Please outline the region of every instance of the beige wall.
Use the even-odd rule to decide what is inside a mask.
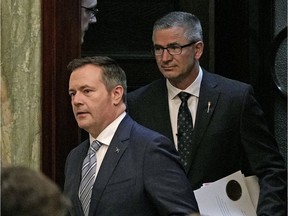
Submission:
[[[1,132],[0,136],[1,140],[1,162],[4,166],[8,164],[17,165],[22,164],[33,168],[38,169],[40,165],[40,135],[41,129],[40,125],[41,121],[40,110],[40,72],[41,68],[40,55],[40,41],[41,37],[40,32],[40,0],[24,0],[18,1],[4,0],[0,0],[1,32],[1,46],[0,44],[1,69]]]

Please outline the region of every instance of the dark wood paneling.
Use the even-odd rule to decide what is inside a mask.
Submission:
[[[97,23],[90,26],[85,38],[82,51],[84,55],[94,54],[109,55],[145,55],[149,54],[152,43],[152,28],[154,21],[175,8],[175,0],[120,0],[106,0],[104,1],[98,1],[99,12],[97,16]]]
[[[223,75],[230,78],[246,82],[249,82],[249,69],[248,65],[249,59],[249,27],[248,4],[248,0],[241,1],[235,0],[228,1],[222,0],[216,0],[215,3],[215,69],[216,73]]]
[[[106,55],[116,60],[125,71],[127,76],[128,86],[129,91],[144,85],[160,77],[161,75],[157,68],[154,58],[151,52],[152,40],[152,30],[154,22],[160,17],[178,7],[180,3],[176,0],[127,0],[123,1],[117,0],[107,0],[98,2],[99,13],[97,17],[97,23],[91,25],[86,34],[82,49],[82,56],[102,55]]]
[[[41,168],[44,173],[61,186],[63,186],[64,178],[64,167],[67,154],[71,149],[79,143],[78,129],[71,110],[70,99],[68,95],[68,87],[69,75],[66,71],[66,67],[69,61],[80,56],[81,51],[80,32],[80,0],[66,0],[62,1],[54,0],[42,0],[42,86],[42,116],[41,157]]]
[[[271,52],[270,48],[272,40],[272,0],[268,1],[263,1],[259,0],[255,1],[243,0],[244,1],[232,0],[228,1],[222,0],[215,0],[215,72],[224,76],[251,84],[254,88],[256,98],[262,107],[264,111],[270,127],[273,131],[274,118],[273,120],[273,103],[274,99],[272,95],[272,86],[271,69],[270,64],[271,60],[269,56]]]

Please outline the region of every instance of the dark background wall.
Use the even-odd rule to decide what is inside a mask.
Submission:
[[[132,90],[162,76],[157,68],[153,57],[150,51],[152,28],[154,21],[168,12],[175,10],[181,10],[193,13],[199,17],[203,28],[205,48],[201,61],[201,66],[210,71],[224,76],[242,81],[253,85],[256,96],[266,115],[269,126],[275,135],[285,159],[287,155],[287,40],[287,2],[283,0],[255,0],[251,1],[247,0],[152,0],[98,0],[99,13],[96,24],[91,25],[87,32],[82,46],[77,42],[72,42],[80,35],[75,26],[79,26],[80,8],[74,8],[78,0],[74,0],[74,6],[54,1],[52,6],[66,11],[57,18],[61,21],[61,26],[65,26],[66,30],[58,28],[53,39],[55,44],[55,49],[60,51],[55,56],[61,56],[61,62],[55,60],[53,64],[58,70],[53,72],[43,69],[44,76],[54,75],[57,85],[52,81],[43,88],[43,92],[47,92],[47,88],[56,87],[55,91],[64,92],[57,99],[53,98],[46,102],[44,97],[43,113],[48,110],[52,112],[44,119],[42,124],[49,123],[47,127],[43,127],[43,133],[49,139],[43,139],[43,157],[43,171],[51,175],[62,186],[65,159],[69,151],[78,144],[87,135],[78,129],[71,111],[67,88],[69,77],[65,72],[67,63],[73,58],[78,56],[107,55],[117,60],[126,72],[128,81],[128,91]],[[75,20],[62,18],[68,11],[75,14]],[[44,47],[43,62],[48,61],[45,57],[49,52]],[[61,45],[62,40],[66,40],[65,45]],[[59,126],[63,121],[65,126]],[[70,35],[71,31],[74,31],[74,35]],[[62,110],[68,111],[65,115]],[[43,0],[47,5],[48,0]],[[53,121],[48,117],[53,116]],[[48,37],[44,38],[44,44]],[[65,74],[60,77],[59,73]]]
[[[272,21],[273,25],[272,30],[272,42],[270,46],[270,52],[271,61],[269,61],[271,69],[272,81],[273,85],[272,90],[272,97],[274,98],[273,105],[273,121],[271,121],[274,126],[274,133],[279,145],[280,149],[283,154],[287,165],[287,67],[287,4],[287,0],[277,0],[272,8]]]

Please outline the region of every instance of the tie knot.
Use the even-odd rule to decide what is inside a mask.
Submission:
[[[101,147],[102,143],[98,142],[100,141],[94,140],[92,143],[91,147],[90,147],[93,152],[95,152]]]
[[[187,101],[191,95],[191,94],[184,92],[180,92],[178,95],[182,102],[187,102]]]

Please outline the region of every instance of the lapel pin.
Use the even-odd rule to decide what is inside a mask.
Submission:
[[[116,146],[115,152],[118,153],[120,152],[120,149],[117,147]]]
[[[208,101],[207,108],[207,113],[209,113],[210,109],[211,103],[212,102]]]

